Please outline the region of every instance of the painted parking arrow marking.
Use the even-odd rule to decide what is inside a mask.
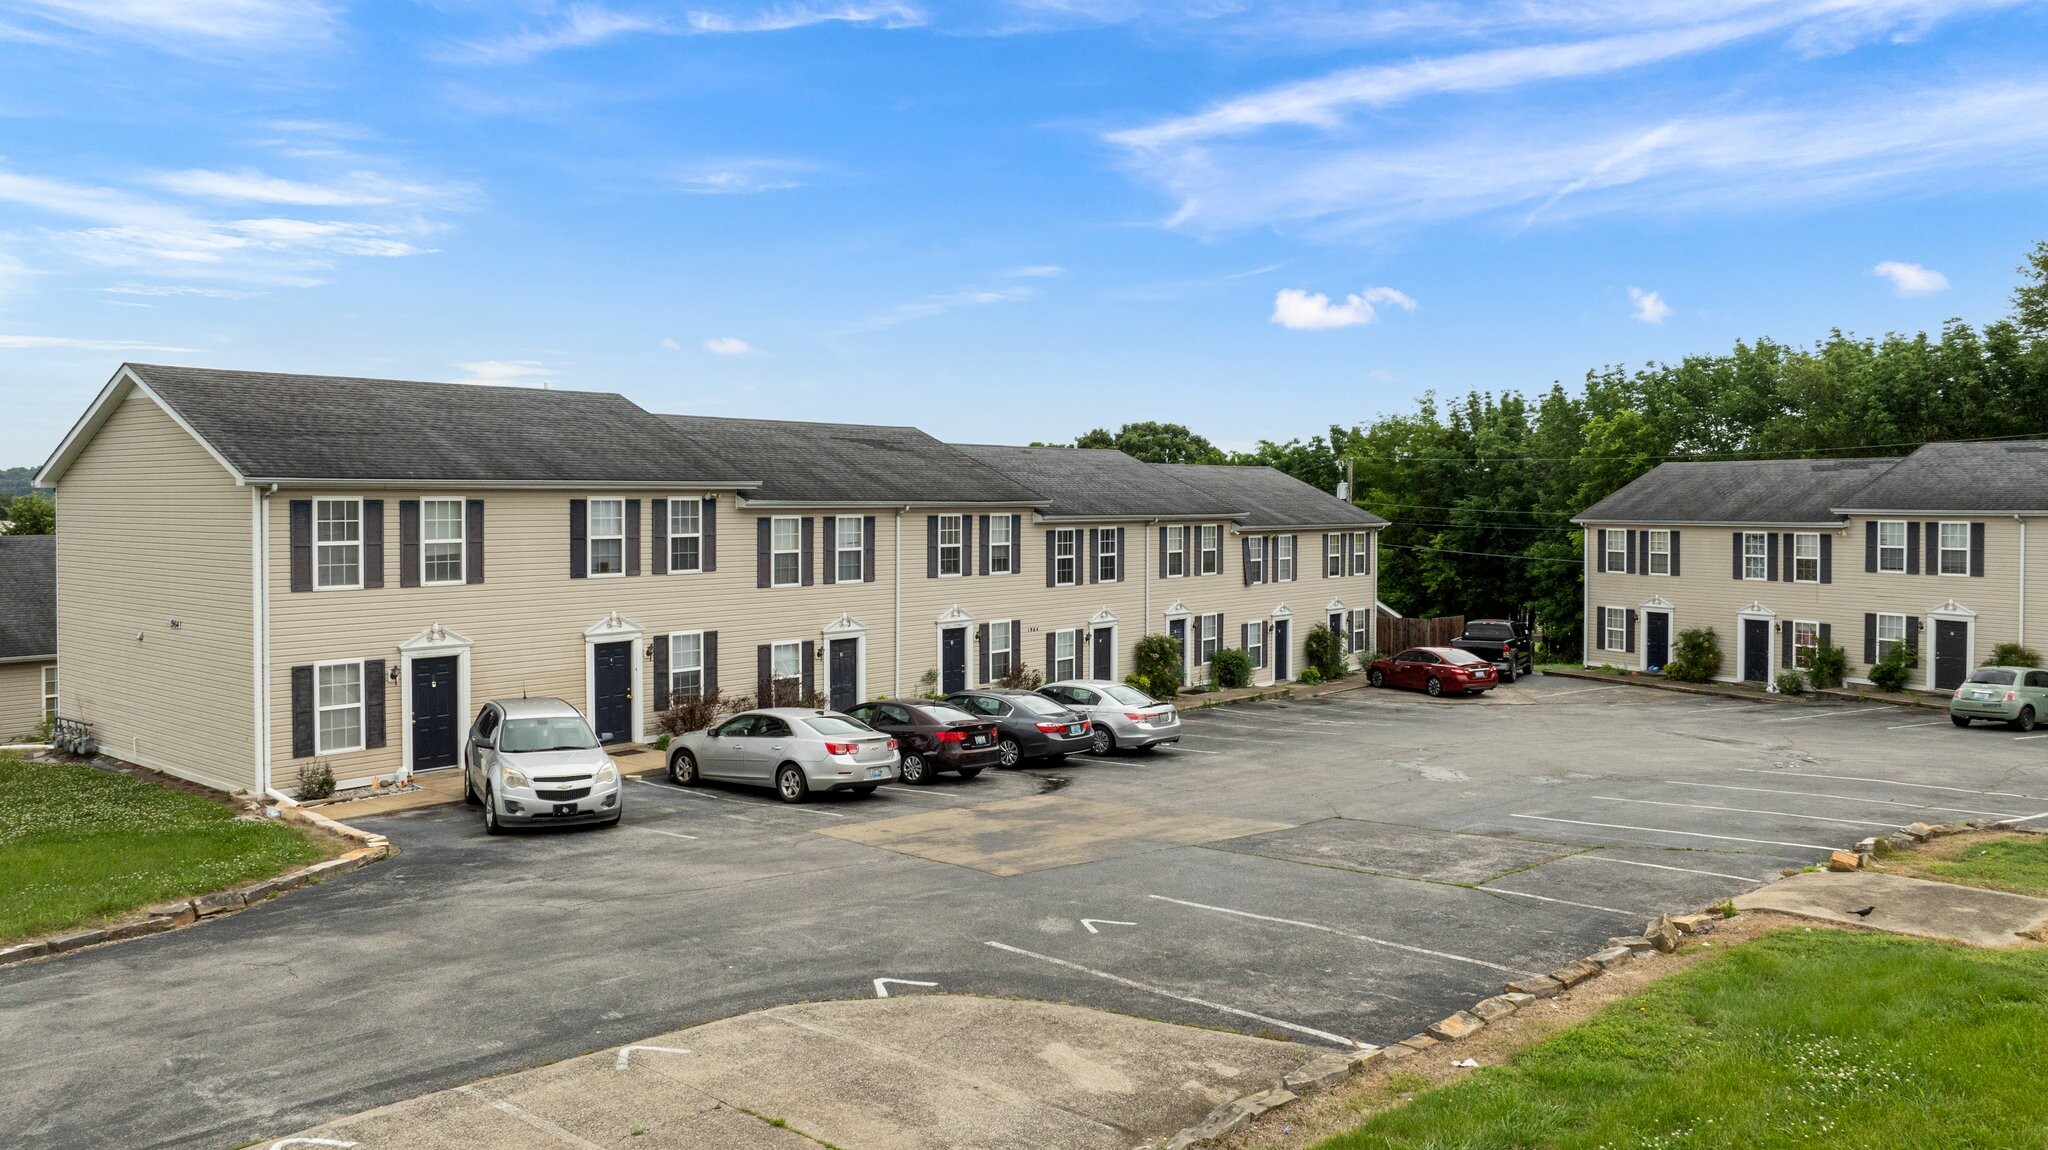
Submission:
[[[1135,926],[1137,923],[1117,920],[1105,920],[1084,918],[1079,921],[1089,934],[1099,934],[1098,925],[1116,925]]]
[[[628,1068],[631,1054],[636,1051],[642,1051],[678,1054],[688,1054],[692,1052],[686,1048],[675,1048],[651,1045],[630,1045],[620,1049],[617,1055],[615,1063],[615,1070],[623,1071]]]
[[[937,987],[936,982],[890,978],[875,978],[874,983],[875,993],[878,998],[886,998],[891,996],[885,984],[892,983],[923,987]]]

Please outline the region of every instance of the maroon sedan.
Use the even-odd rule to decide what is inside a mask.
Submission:
[[[1422,689],[1432,697],[1449,693],[1481,693],[1497,685],[1496,669],[1490,661],[1461,649],[1442,647],[1425,647],[1405,650],[1389,658],[1382,658],[1372,663],[1367,672],[1369,682],[1375,687],[1396,686]]]
[[[929,785],[939,771],[952,771],[969,780],[1000,760],[1001,752],[997,726],[991,721],[976,717],[948,703],[927,700],[894,699],[860,703],[846,710],[846,714],[882,732],[896,737],[900,744],[900,780],[908,785]]]

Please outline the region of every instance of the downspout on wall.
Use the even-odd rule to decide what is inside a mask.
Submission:
[[[2025,517],[2016,514],[2015,518],[2019,525],[2018,604],[2017,641],[2022,647],[2026,646],[2026,529],[2027,525]]]
[[[272,483],[267,489],[252,486],[252,632],[255,724],[252,741],[255,756],[254,791],[282,803],[296,805],[295,801],[273,788],[270,736],[270,687],[269,683],[270,643],[267,566],[269,528],[268,503],[279,487]]]
[[[905,506],[895,511],[893,575],[894,608],[893,612],[892,679],[891,697],[901,697],[902,599],[902,581],[901,542],[903,515],[909,508]]]

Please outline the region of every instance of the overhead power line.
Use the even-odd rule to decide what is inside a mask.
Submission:
[[[1382,542],[1380,548],[1423,552],[1535,562],[1563,563],[1581,566],[1584,562],[1583,558],[1562,558],[1470,551],[1412,545],[1391,544]]]
[[[1902,448],[1915,448],[1938,442],[1975,443],[2037,439],[2045,437],[2041,431],[1994,436],[1963,437],[1935,440],[1920,440],[1797,449],[1735,451],[1731,452],[1696,452],[1667,455],[1639,455],[1635,454],[1546,456],[1532,455],[1400,455],[1378,458],[1386,462],[1465,464],[1513,462],[1536,463],[1576,463],[1641,459],[1654,462],[1748,461],[1752,460],[1813,458],[1822,453],[1851,453]]]

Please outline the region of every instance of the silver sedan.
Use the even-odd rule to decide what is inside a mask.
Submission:
[[[1121,682],[1075,679],[1047,684],[1040,688],[1040,693],[1081,713],[1092,722],[1090,750],[1097,755],[1108,754],[1119,747],[1142,749],[1180,741],[1181,723],[1175,708]]]
[[[668,751],[667,770],[671,782],[688,787],[706,779],[773,787],[780,798],[789,803],[803,802],[813,791],[849,790],[863,796],[898,778],[899,758],[898,741],[842,713],[816,709],[773,708],[745,712],[706,729],[678,736]]]

